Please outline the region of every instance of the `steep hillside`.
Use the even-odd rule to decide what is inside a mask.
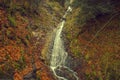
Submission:
[[[91,1],[87,0],[76,0],[72,6],[73,6],[73,10],[71,14],[67,17],[66,24],[64,28],[64,33],[66,48],[69,53],[74,56],[74,57],[83,59],[86,62],[80,65],[84,65],[83,66],[81,69],[78,65],[78,67],[76,70],[79,74],[80,78],[83,80],[118,80],[120,77],[120,68],[119,70],[120,63],[119,58],[120,60],[120,53],[119,55],[120,45],[120,11],[120,1],[116,0],[112,2],[109,0],[100,1],[96,0]],[[106,5],[105,5],[107,1],[108,2],[111,3]],[[84,73],[84,75],[81,75],[81,73]]]
[[[18,1],[14,0],[1,0],[0,3],[0,79],[8,79],[13,80],[11,79],[18,80],[29,79],[29,80],[33,78],[33,79],[40,80],[54,80],[54,78],[51,73],[50,75],[50,70],[46,65],[44,62],[44,61],[41,56],[41,52],[44,46],[47,39],[46,38],[47,35],[55,28],[61,17],[64,11],[64,9],[60,6],[58,2],[45,0],[25,0],[27,1],[21,0]]]
[[[0,80],[57,80],[55,76],[49,66],[51,54],[50,54],[53,47],[53,43],[55,35],[55,31],[58,24],[62,20],[63,22],[66,21],[62,33],[63,36],[59,35],[60,39],[63,39],[65,47],[65,52],[66,50],[68,54],[65,65],[72,69],[65,68],[59,69],[57,73],[64,76],[69,78],[74,79],[75,75],[79,77],[80,80],[120,80],[120,68],[119,70],[120,62],[120,53],[119,55],[120,47],[120,0],[0,0]],[[66,20],[63,16],[68,6],[72,7],[72,12],[68,13]],[[74,72],[74,75],[71,75],[70,72]],[[62,72],[63,74],[59,73]]]

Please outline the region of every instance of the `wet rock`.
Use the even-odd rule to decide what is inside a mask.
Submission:
[[[74,69],[79,66],[80,68],[82,65],[82,59],[71,57],[73,56],[68,56],[66,61],[65,65],[71,67],[69,68]]]
[[[73,72],[71,72],[68,68],[62,67],[61,68],[56,70],[57,75],[65,78],[69,80],[76,80],[76,78]]]

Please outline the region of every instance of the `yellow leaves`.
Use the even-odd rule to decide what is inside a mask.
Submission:
[[[90,54],[86,54],[85,57],[86,60],[88,60],[90,56],[88,55]]]
[[[91,65],[92,63],[92,61],[88,61],[88,64]]]

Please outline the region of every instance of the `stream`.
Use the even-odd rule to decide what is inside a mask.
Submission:
[[[57,78],[57,80],[79,80],[78,76],[77,78],[77,73],[71,69],[67,66],[65,65],[67,57],[68,57],[68,53],[65,51],[63,42],[61,37],[61,33],[65,23],[65,19],[68,13],[72,11],[72,8],[69,6],[63,17],[62,21],[58,26],[55,37],[54,42],[53,48],[52,51],[50,63],[50,68],[52,69],[53,73]]]

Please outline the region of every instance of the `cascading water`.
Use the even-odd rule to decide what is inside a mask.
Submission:
[[[58,30],[57,29],[56,34],[53,47],[52,52],[50,64],[50,68],[51,68],[54,74],[58,79],[59,80],[79,80],[79,78],[77,76],[76,72],[75,72],[69,68],[70,67],[65,66],[65,62],[68,55],[69,54],[65,51],[62,39],[61,38],[61,33],[65,23],[65,22],[64,18],[60,24],[59,23]],[[66,73],[63,71],[65,70],[69,73],[74,77],[73,79],[69,79],[63,74],[62,74],[63,73]],[[72,11],[71,7],[69,6],[64,16],[62,17],[65,18],[66,18],[66,15],[71,11]],[[60,71],[61,72],[62,72],[61,74],[64,75],[62,76],[61,76],[57,74],[58,70],[60,75]],[[63,68],[64,70],[62,70]]]

